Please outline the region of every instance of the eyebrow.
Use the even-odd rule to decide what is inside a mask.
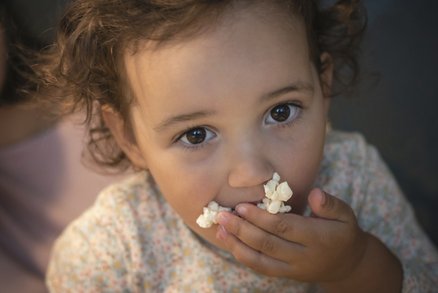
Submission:
[[[154,130],[158,132],[175,124],[183,122],[190,121],[207,117],[212,115],[216,113],[215,111],[199,111],[191,113],[173,116],[165,120],[157,125]],[[314,93],[314,87],[309,83],[299,81],[295,83],[289,85],[262,96],[261,101],[265,101],[270,100],[283,95],[290,92],[305,92]]]
[[[261,98],[262,101],[274,99],[275,98],[281,96],[290,92],[307,92],[311,94],[315,93],[314,92],[314,88],[312,84],[307,82],[298,81],[285,87],[279,89],[265,95]]]
[[[216,112],[210,111],[198,111],[200,112],[196,112],[188,114],[183,114],[171,117],[158,124],[154,129],[154,130],[159,132],[160,131],[171,126],[172,125],[182,122],[184,122],[198,119],[213,115]]]

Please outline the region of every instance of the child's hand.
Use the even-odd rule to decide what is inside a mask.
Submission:
[[[269,276],[286,277],[301,281],[312,282],[327,282],[345,279],[358,266],[365,252],[368,235],[359,228],[353,211],[347,204],[333,196],[326,194],[317,188],[310,193],[308,201],[313,213],[313,217],[308,217],[292,214],[280,214],[272,215],[250,204],[240,204],[236,208],[241,218],[225,211],[218,216],[219,227],[217,235],[237,260],[256,271]]]

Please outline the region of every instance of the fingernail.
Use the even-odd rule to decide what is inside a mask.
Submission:
[[[327,196],[325,192],[321,190],[321,195],[320,193],[321,201],[321,206],[324,206],[326,203],[326,198]]]
[[[221,240],[225,240],[226,236],[227,238],[227,233],[225,229],[221,224],[218,228],[216,235],[217,238]]]
[[[226,212],[222,212],[217,215],[216,220],[220,225],[226,225],[229,220],[229,216]]]
[[[247,208],[245,206],[237,205],[235,209],[239,215],[243,215],[246,214],[247,210]]]

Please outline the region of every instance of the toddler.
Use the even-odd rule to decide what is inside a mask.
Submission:
[[[438,284],[438,258],[435,249],[417,224],[411,208],[375,149],[367,144],[361,135],[330,130],[327,123],[331,98],[341,85],[353,80],[357,71],[355,55],[364,26],[363,9],[358,1],[337,1],[331,6],[321,6],[319,1],[301,0],[250,1],[202,0],[79,0],[73,2],[62,20],[57,44],[48,51],[39,72],[45,87],[55,91],[52,100],[67,111],[84,109],[90,130],[89,150],[98,164],[114,168],[134,167],[138,172],[127,180],[109,187],[102,192],[93,206],[67,228],[55,246],[47,276],[47,284],[52,292],[235,292],[401,292],[432,292]],[[263,187],[275,172],[290,185],[294,194],[286,204],[292,207],[292,212],[272,214],[257,207],[265,195]],[[217,224],[205,229],[197,226],[196,219],[211,200],[230,210],[218,212]]]

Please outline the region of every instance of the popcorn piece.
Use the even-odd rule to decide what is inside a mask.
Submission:
[[[286,181],[279,183],[280,179],[279,174],[275,172],[273,175],[273,178],[264,185],[265,197],[262,202],[257,204],[258,207],[269,212],[273,214],[282,213],[286,213],[291,210],[291,206],[285,204],[286,201],[290,199],[293,194],[291,189]],[[203,213],[197,218],[196,222],[200,227],[204,228],[208,228],[217,223],[216,218],[219,212],[224,211],[231,211],[231,208],[224,207],[220,206],[217,202],[211,201],[207,206],[203,208]]]
[[[269,213],[276,214],[279,212],[282,213],[290,212],[291,208],[290,206],[283,204],[290,199],[293,194],[291,189],[286,181],[279,183],[280,179],[279,174],[275,172],[273,175],[273,178],[264,185],[265,195],[266,198],[263,199],[263,202],[258,204],[257,206],[262,209],[267,210]]]
[[[287,182],[286,181],[281,183],[277,186],[277,187],[276,191],[278,195],[278,200],[282,201],[286,201],[290,199],[293,193]]]
[[[278,200],[271,200],[270,204],[268,204],[266,210],[270,213],[275,214],[279,212],[282,204],[284,205],[284,203],[282,201]]]
[[[228,208],[220,206],[217,202],[213,201],[212,201],[207,205],[208,206],[203,208],[203,214],[202,214],[197,218],[196,222],[200,227],[204,228],[208,228],[212,226],[213,224],[217,224],[216,218],[218,213],[222,211],[231,211],[231,208]]]

